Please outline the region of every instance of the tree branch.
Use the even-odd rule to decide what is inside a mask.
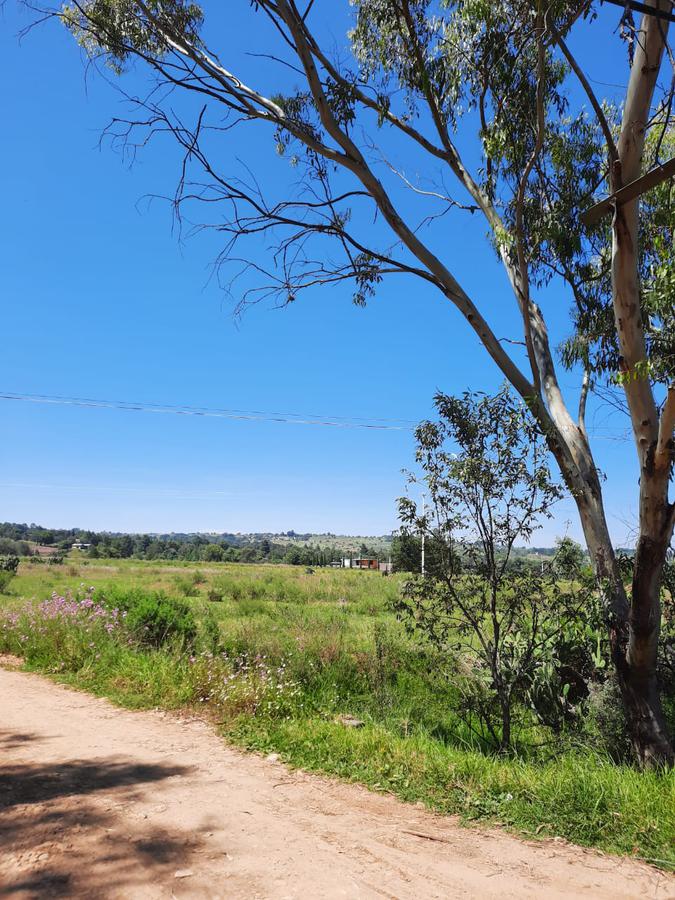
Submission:
[[[534,345],[532,330],[532,313],[529,289],[529,278],[525,244],[524,221],[523,223],[525,195],[530,175],[543,148],[545,124],[545,50],[543,42],[543,17],[541,11],[537,14],[537,76],[536,99],[536,134],[534,147],[520,178],[515,203],[515,230],[519,277],[515,286],[517,299],[522,313],[526,344],[536,389],[541,391],[541,372]]]
[[[397,211],[383,186],[370,169],[363,156],[350,137],[341,129],[330,108],[314,62],[313,54],[291,5],[287,0],[278,0],[278,9],[294,39],[298,56],[305,70],[308,83],[319,113],[320,120],[328,133],[343,150],[342,165],[352,171],[375,200],[386,221],[407,247],[429,270],[441,284],[445,293],[457,306],[475,331],[494,360],[521,395],[531,400],[536,394],[533,386],[505,352],[484,318],[454,277],[435,255],[426,247],[406,224]]]
[[[595,113],[606,140],[610,162],[614,163],[618,158],[618,152],[609,124],[600,104],[585,74],[572,54],[562,36],[551,19],[549,18],[547,28],[560,48],[565,58],[581,84]]]
[[[588,436],[585,419],[587,400],[591,385],[591,380],[589,371],[585,368],[579,401],[578,422],[578,426],[588,442]]]
[[[675,458],[675,385],[670,385],[668,389],[666,399],[661,413],[655,457],[655,464],[657,468],[670,470],[674,464]]]

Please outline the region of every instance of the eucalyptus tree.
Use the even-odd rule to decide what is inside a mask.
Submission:
[[[605,82],[628,82],[621,110],[601,100],[582,61],[574,55],[575,37],[598,14],[599,0],[297,0],[240,0],[241,15],[250,16],[255,45],[243,48],[264,58],[248,78],[235,51],[242,35],[212,33],[205,10],[188,0],[71,0],[55,11],[91,58],[107,62],[120,76],[133,61],[145,66],[155,82],[127,122],[115,121],[112,131],[135,148],[157,133],[170,133],[184,150],[185,163],[174,200],[178,213],[186,201],[220,213],[216,226],[223,237],[222,258],[248,258],[260,281],[241,302],[276,293],[285,303],[314,286],[352,282],[354,302],[365,304],[385,277],[402,274],[428,286],[462,315],[501,372],[529,406],[576,502],[591,560],[605,588],[612,653],[636,749],[644,764],[674,761],[661,707],[656,672],[661,574],[675,519],[668,488],[673,469],[675,412],[671,187],[663,184],[644,198],[613,204],[612,215],[591,228],[582,225],[579,214],[601,194],[613,194],[660,160],[671,144],[672,69],[667,29],[672,0],[645,0],[642,21],[634,23],[628,2],[616,11],[614,40],[625,40],[625,70],[600,73]],[[584,420],[588,391],[608,378],[620,386],[630,417],[639,470],[639,531],[630,588],[624,585],[608,529],[598,468]],[[496,253],[506,274],[503,296],[470,296],[454,274],[461,247],[447,214],[480,214],[487,227],[486,253]],[[266,194],[256,171],[243,178],[227,168],[223,152],[243,128],[260,137],[266,125],[271,149],[287,155],[295,169],[282,199]],[[550,342],[544,311],[554,283],[569,295],[574,329],[560,359]],[[515,343],[500,339],[489,319],[510,303],[521,335]],[[565,397],[558,374],[561,362],[584,372],[580,403]],[[268,267],[238,249],[250,237],[273,238]],[[337,49],[325,24],[350,15],[352,30]],[[374,214],[383,228],[371,228]]]

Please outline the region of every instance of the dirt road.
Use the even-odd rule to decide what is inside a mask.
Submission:
[[[675,897],[675,879],[632,861],[612,859],[553,842],[525,842],[496,831],[470,830],[420,809],[354,786],[287,770],[280,762],[240,753],[225,746],[207,725],[156,712],[129,712],[29,674],[0,669],[0,897],[5,898],[256,898],[518,898],[531,897],[658,898]]]

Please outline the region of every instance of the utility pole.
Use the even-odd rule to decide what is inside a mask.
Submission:
[[[423,577],[425,574],[425,525],[423,524],[422,530],[421,541],[421,573]],[[425,514],[425,493],[422,493],[422,518],[424,522]]]
[[[582,214],[581,219],[584,225],[590,227],[598,222],[606,215],[613,212],[617,205],[628,202],[640,196],[653,187],[665,180],[675,175],[675,157],[666,162],[653,168],[645,174],[621,188],[613,194],[599,202]]]

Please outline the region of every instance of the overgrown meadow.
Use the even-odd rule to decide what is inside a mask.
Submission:
[[[591,720],[583,732],[573,728],[553,736],[531,722],[516,735],[514,754],[496,755],[458,713],[458,685],[444,658],[430,647],[409,638],[392,611],[399,594],[401,576],[383,577],[378,573],[323,569],[311,571],[289,566],[205,565],[79,560],[57,565],[23,561],[0,595],[0,651],[22,657],[25,666],[132,708],[200,709],[233,743],[264,752],[275,751],[292,765],[338,775],[469,820],[487,819],[537,837],[555,835],[612,852],[633,854],[668,867],[675,867],[675,776],[645,772],[612,761],[605,749],[604,722]]]

